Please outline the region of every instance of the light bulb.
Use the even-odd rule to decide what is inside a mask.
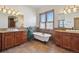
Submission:
[[[77,8],[73,8],[73,12],[77,12]]]
[[[0,12],[2,9],[3,8],[0,8]]]
[[[17,12],[16,15],[20,15],[20,12]]]
[[[7,10],[5,9],[3,9],[3,13],[6,13]]]
[[[68,9],[68,13],[71,13],[71,9]]]
[[[12,14],[13,15],[17,12],[13,11]]]
[[[14,9],[13,8],[9,9],[13,11]]]
[[[64,9],[64,14],[68,14],[67,13]]]
[[[8,14],[11,14],[11,10],[8,10]]]

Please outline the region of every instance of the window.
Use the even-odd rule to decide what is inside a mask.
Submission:
[[[46,18],[45,14],[41,14],[41,22],[46,22]]]
[[[46,28],[52,30],[53,28],[53,23],[51,23],[47,22],[46,24]]]
[[[40,23],[40,27],[41,29],[45,29],[45,23]]]
[[[47,12],[47,22],[52,22],[53,20],[53,12]]]
[[[45,29],[45,28],[46,16],[45,14],[41,14],[40,17],[40,27],[41,29]]]
[[[64,27],[67,28],[71,28],[75,25],[73,25],[74,20],[64,20]]]
[[[64,26],[64,20],[59,20],[59,28],[63,28]]]
[[[53,28],[54,15],[54,11],[50,11],[46,12],[42,14],[40,14],[40,29],[45,29],[52,30]]]

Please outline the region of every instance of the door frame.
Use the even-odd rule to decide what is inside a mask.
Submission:
[[[9,18],[14,18],[15,19],[17,17],[13,16],[8,16],[8,28],[11,28],[9,26],[9,22],[10,22]],[[15,22],[15,26],[16,28],[16,24]]]

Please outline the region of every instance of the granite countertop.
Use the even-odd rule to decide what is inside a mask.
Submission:
[[[0,30],[0,33],[12,32],[23,31],[25,30],[21,29],[7,29],[5,30]]]
[[[79,33],[79,30],[56,30],[54,31],[63,32],[74,33]]]

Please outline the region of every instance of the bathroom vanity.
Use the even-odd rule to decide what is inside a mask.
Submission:
[[[13,47],[23,43],[27,41],[27,33],[25,31],[21,30],[7,30],[5,31],[0,31],[0,51]]]
[[[76,52],[79,52],[79,30],[55,30],[53,36],[54,34],[54,40],[57,46],[58,44],[59,46],[67,49],[72,50]]]

